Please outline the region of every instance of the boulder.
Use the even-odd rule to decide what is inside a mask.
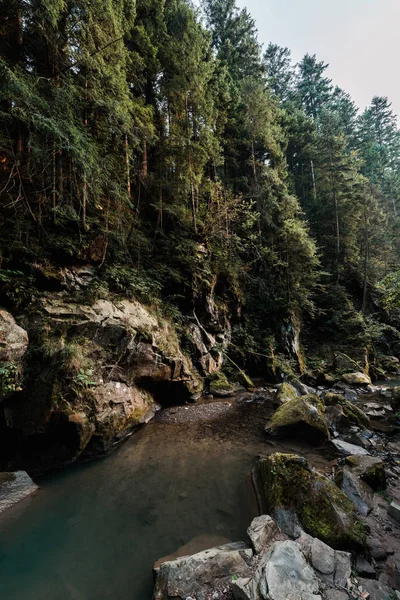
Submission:
[[[266,432],[271,435],[278,436],[285,436],[294,434],[305,435],[309,438],[319,441],[330,438],[328,427],[324,414],[324,403],[316,396],[311,395],[305,396],[297,397],[286,402],[275,412],[266,427]]]
[[[326,416],[331,427],[339,431],[347,428],[352,424],[356,424],[366,428],[370,428],[371,424],[367,415],[358,407],[352,402],[343,396],[345,395],[328,392],[323,396],[326,408]]]
[[[377,581],[370,579],[366,579],[358,578],[358,582],[360,587],[369,594],[368,600],[391,600],[392,594],[392,590],[387,586]]]
[[[400,524],[400,504],[395,500],[393,500],[390,505],[388,511],[388,515],[395,521],[399,524]]]
[[[210,376],[209,382],[209,393],[216,397],[229,397],[233,395],[235,391],[235,387],[231,384],[229,382],[226,377],[223,373],[215,373]]]
[[[382,370],[385,373],[397,374],[400,370],[400,361],[397,357],[393,356],[381,356],[378,360],[378,368]]]
[[[340,470],[339,470],[335,478],[335,481],[338,486],[354,504],[358,513],[362,516],[367,516],[372,509],[373,505],[373,492],[356,474],[345,468]]]
[[[318,577],[328,584],[345,587],[348,579],[351,575],[351,566],[352,568],[351,554],[346,552],[335,550],[317,538],[313,538],[304,532],[301,535],[295,542],[299,544],[307,559],[316,571]]]
[[[354,372],[356,373],[348,373],[344,374],[342,378],[344,382],[350,385],[355,386],[367,386],[371,384],[371,380],[369,376],[364,373],[358,372]]]
[[[26,472],[22,471],[15,471],[17,472],[4,473],[0,473],[0,513],[11,507],[13,505],[30,495],[38,489],[38,487],[32,480]]]
[[[369,452],[365,448],[346,442],[342,440],[337,439],[332,441],[332,443],[338,451],[342,456],[349,456],[353,455],[360,456],[369,456]]]
[[[255,574],[253,580],[256,589],[260,590],[262,599],[277,600],[321,600],[319,593],[320,583],[314,571],[307,561],[298,544],[290,540],[274,543],[270,549],[262,559],[262,561]]]
[[[268,515],[261,515],[261,516],[254,518],[251,524],[247,530],[247,533],[251,541],[255,554],[259,554],[273,542],[284,537],[276,522]]]
[[[10,313],[3,309],[0,309],[0,362],[15,363],[21,360],[25,353],[28,345],[28,335],[26,331],[17,324],[14,318]]]
[[[275,453],[259,460],[255,468],[254,479],[263,510],[274,518],[285,534],[285,524],[280,517],[282,509],[295,514],[305,532],[320,539],[335,549],[359,549],[365,546],[366,537],[364,525],[358,518],[353,504],[334,482],[310,469],[305,459],[295,455]]]
[[[296,398],[298,395],[297,391],[294,386],[286,382],[284,382],[278,386],[277,390],[276,399],[278,404],[280,405],[285,403]]]
[[[351,455],[346,457],[346,463],[356,475],[370,487],[374,491],[382,490],[386,488],[386,479],[384,463],[380,458],[369,456]]]
[[[182,557],[175,560],[162,563],[159,568],[154,591],[153,600],[186,600],[190,597],[200,600],[207,600],[215,593],[231,585],[232,578],[245,578],[250,577],[251,573],[250,563],[253,556],[252,550],[245,544],[240,542],[223,545],[190,556]]]

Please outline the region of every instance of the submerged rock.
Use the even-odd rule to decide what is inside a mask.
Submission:
[[[318,441],[330,438],[328,427],[324,414],[324,404],[317,396],[309,395],[294,398],[284,403],[274,414],[266,427],[266,432],[272,435],[281,436],[285,436],[293,434],[302,434],[315,439]]]
[[[154,593],[153,600],[186,600],[189,596],[198,600],[208,600],[212,594],[231,586],[232,578],[245,578],[251,575],[250,563],[254,553],[245,543],[236,542],[210,549],[190,556],[182,557],[172,561],[162,563],[159,567]]]
[[[0,473],[0,513],[9,508],[16,503],[30,495],[38,489],[38,487],[32,480],[26,472],[22,471],[16,471],[18,472],[6,473]]]
[[[285,533],[285,525],[280,518],[280,510],[292,512],[296,515],[303,529],[312,536],[317,537],[334,548],[339,549],[363,548],[365,544],[366,536],[364,525],[357,517],[354,505],[340,489],[332,481],[310,469],[305,459],[295,455],[277,453],[261,459],[257,464],[254,475],[256,484],[263,510],[277,519],[278,524]]]

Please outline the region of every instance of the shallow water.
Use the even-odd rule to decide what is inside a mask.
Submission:
[[[231,440],[215,439],[181,426],[177,427],[153,423],[134,435],[120,448],[108,457],[86,465],[73,467],[38,481],[42,488],[35,496],[12,509],[0,523],[0,598],[6,600],[87,600],[116,599],[145,600],[152,597],[152,563],[199,535],[223,536],[233,540],[241,540],[256,510],[248,475],[253,465],[257,448],[233,444]]]
[[[400,379],[389,379],[385,380],[377,380],[374,384],[375,386],[384,388],[388,388],[400,386]]]
[[[307,448],[297,446],[293,448],[270,447],[266,442],[263,429],[270,407],[243,403],[212,422],[173,424],[153,422],[130,438],[123,446],[107,457],[85,465],[75,466],[39,480],[41,490],[30,499],[19,503],[0,520],[0,599],[8,600],[150,600],[152,593],[152,566],[156,560],[169,554],[198,536],[213,536],[210,546],[215,545],[216,536],[236,541],[245,539],[246,529],[258,511],[249,475],[258,454],[285,449],[307,454]]]

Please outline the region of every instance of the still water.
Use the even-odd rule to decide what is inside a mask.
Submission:
[[[257,452],[262,452],[265,444],[257,424],[257,435],[239,442],[235,430],[229,434],[229,422],[215,432],[211,426],[170,425],[151,423],[108,457],[88,464],[72,467],[38,480],[41,490],[31,498],[18,504],[0,520],[0,600],[150,600],[152,593],[152,566],[155,560],[170,553],[197,536],[222,536],[231,540],[244,539],[246,530],[257,509],[249,477]]]

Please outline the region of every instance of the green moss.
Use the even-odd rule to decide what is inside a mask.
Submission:
[[[0,473],[0,485],[6,483],[13,481],[17,478],[16,477],[14,473],[13,473],[4,472]]]
[[[316,432],[319,436],[324,438],[329,439],[329,430],[324,415],[324,404],[317,396],[309,395],[295,398],[286,402],[275,412],[266,428],[267,432],[273,434],[285,434],[296,427],[298,428],[300,433],[302,428]]]
[[[209,390],[211,394],[217,395],[223,393],[228,393],[233,392],[233,387],[229,382],[225,374],[218,372],[219,373],[214,373],[210,375],[208,379],[209,383]]]
[[[259,461],[256,470],[256,482],[266,513],[273,515],[276,510],[281,508],[294,510],[302,526],[307,533],[322,540],[334,548],[350,548],[359,549],[365,545],[366,535],[363,524],[357,517],[354,506],[344,493],[330,480],[323,476],[311,471],[305,459],[295,455],[287,455],[277,453]]]
[[[277,399],[280,403],[284,403],[290,400],[297,398],[297,393],[294,387],[288,383],[284,382],[279,387],[277,394]]]

